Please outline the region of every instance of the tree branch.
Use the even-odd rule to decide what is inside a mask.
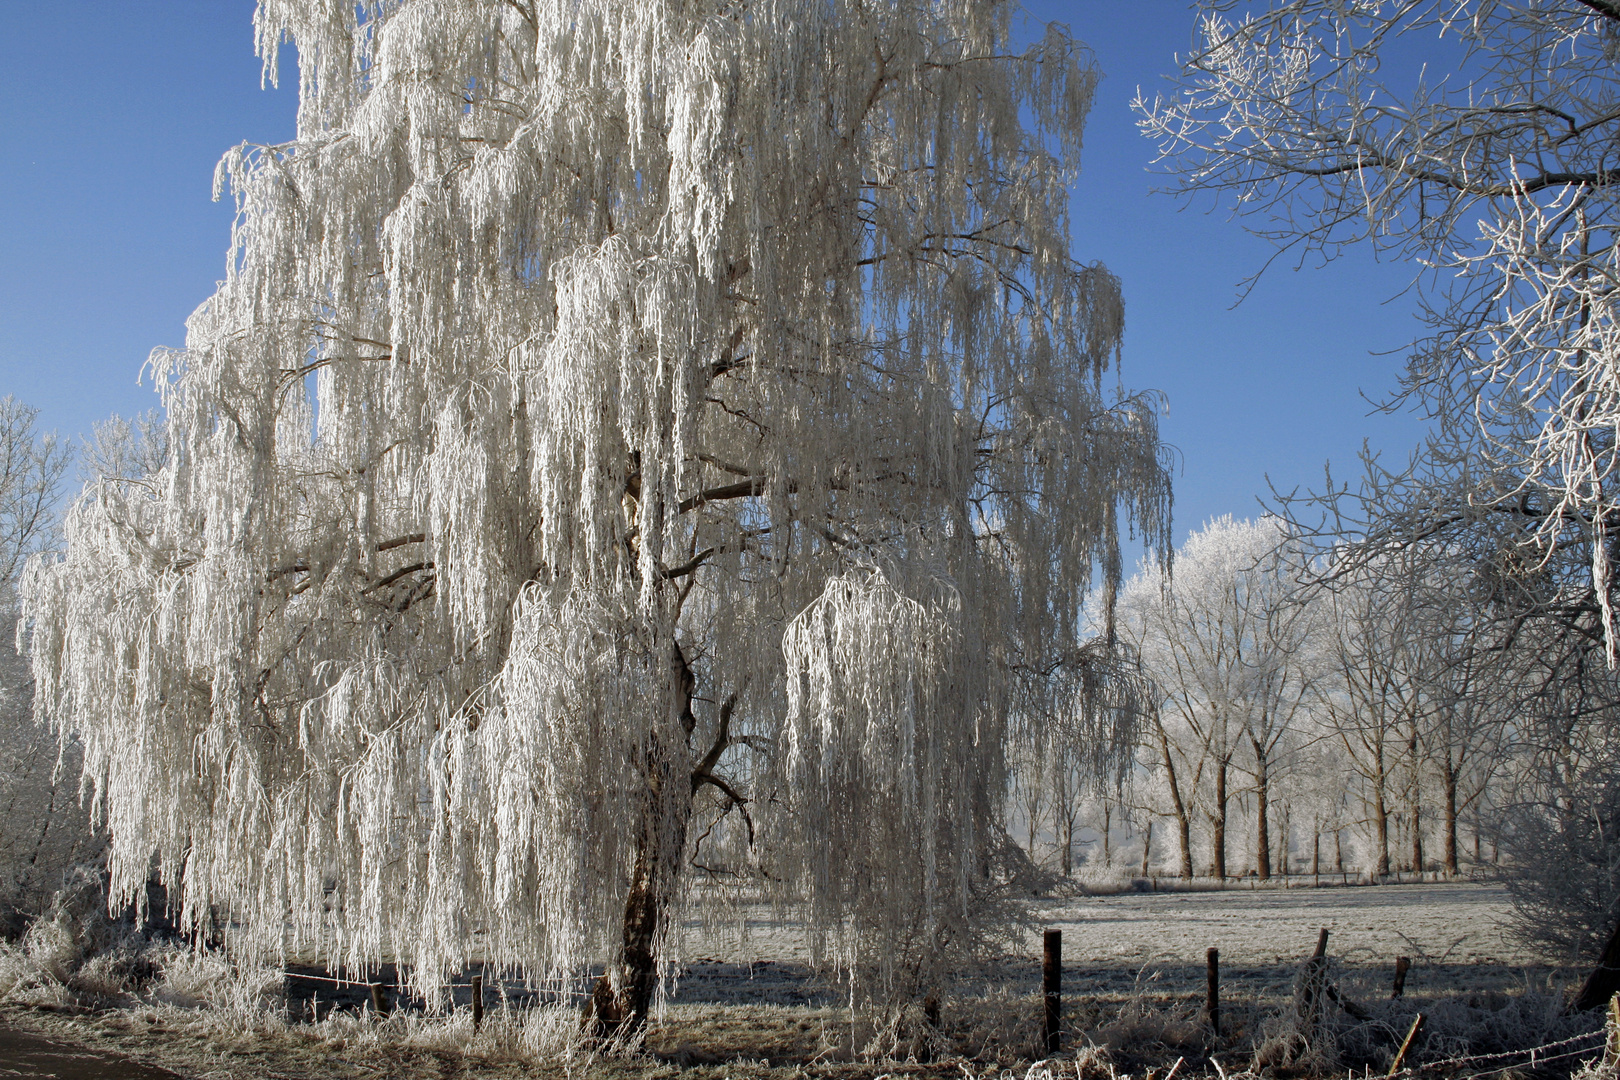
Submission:
[[[742,814],[747,827],[750,849],[755,845],[755,829],[751,817],[746,808],[747,799],[743,797],[725,781],[711,773],[705,773],[700,776],[694,773],[694,781],[697,786],[706,783],[713,785],[730,799],[730,804],[735,806]]]
[[[1604,18],[1615,21],[1620,21],[1620,7],[1608,0],[1576,0],[1580,3]]]
[[[719,709],[716,736],[709,750],[694,770],[692,776],[692,792],[696,792],[705,777],[711,775],[711,771],[723,753],[731,744],[729,734],[730,722],[737,699],[736,693],[731,693]]]

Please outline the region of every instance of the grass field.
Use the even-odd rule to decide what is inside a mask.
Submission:
[[[1163,1075],[1179,1059],[1179,1075],[1253,1072],[1302,1075],[1384,1068],[1417,1010],[1428,1014],[1428,1026],[1411,1059],[1428,1062],[1549,1043],[1595,1030],[1600,1018],[1563,1014],[1564,991],[1582,973],[1541,964],[1503,937],[1508,901],[1501,888],[1476,883],[1104,895],[1031,902],[1031,926],[1063,932],[1064,1052],[1053,1076]],[[735,924],[690,934],[685,967],[641,1050],[629,1056],[602,1053],[583,1044],[572,1009],[492,1009],[476,1037],[464,1008],[449,1017],[402,1013],[384,1022],[343,1009],[305,1023],[296,984],[261,976],[258,985],[196,966],[117,1008],[82,1014],[9,1005],[3,1023],[134,1057],[191,1076],[405,1077],[555,1075],[660,1076],[684,1069],[692,1077],[821,1075],[859,1077],[908,1073],[980,1077],[1010,1070],[1027,1073],[1040,1054],[1039,937],[950,988],[936,1029],[922,1024],[918,1009],[889,1017],[881,1031],[847,1009],[847,988],[804,967],[796,930],[759,909]],[[1324,927],[1329,931],[1327,980],[1339,996],[1301,1021],[1300,970]],[[1206,948],[1220,949],[1222,1031],[1216,1038],[1203,1016]],[[1404,998],[1389,999],[1395,957],[1411,958]],[[862,1052],[878,1044],[889,1050],[881,1061]]]

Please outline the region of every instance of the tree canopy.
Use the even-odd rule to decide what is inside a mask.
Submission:
[[[1416,295],[1429,333],[1414,346],[1401,396],[1438,420],[1434,445],[1418,468],[1377,474],[1374,533],[1397,538],[1476,526],[1490,560],[1568,577],[1584,565],[1586,595],[1564,596],[1553,613],[1597,630],[1613,663],[1617,638],[1613,613],[1616,439],[1620,405],[1614,389],[1620,162],[1615,156],[1620,94],[1613,63],[1620,8],[1604,0],[1408,0],[1349,5],[1329,0],[1271,0],[1233,17],[1237,2],[1203,2],[1200,43],[1184,62],[1174,92],[1137,100],[1144,131],[1156,141],[1177,191],[1227,197],[1254,232],[1301,256],[1333,257],[1353,244],[1414,263]]]
[[[114,899],[137,900],[154,857],[194,928],[227,910],[247,947],[326,947],[352,967],[398,956],[424,993],[472,956],[544,977],[613,962],[598,1008],[631,1019],[644,1015],[657,960],[676,955],[673,919],[691,874],[751,879],[809,912],[815,946],[850,961],[864,942],[907,943],[939,957],[970,939],[984,901],[1010,733],[1074,702],[1078,612],[1097,571],[1111,594],[1127,523],[1163,555],[1170,491],[1152,401],[1107,387],[1124,326],[1119,282],[1070,256],[1067,202],[1096,74],[1089,53],[1057,28],[1015,50],[1007,2],[670,2],[261,1],[255,22],[268,76],[283,41],[297,45],[301,95],[295,142],[232,149],[217,173],[239,208],[225,281],[190,318],[185,349],[154,352],[149,367],[166,409],[168,462],[146,478],[104,484],[67,516],[65,556],[36,562],[25,587],[40,711],[82,737],[97,808],[110,824]]]

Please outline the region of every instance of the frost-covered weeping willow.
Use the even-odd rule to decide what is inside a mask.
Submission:
[[[26,585],[40,710],[84,739],[87,775],[112,832],[114,895],[136,900],[154,858],[193,926],[228,911],[249,946],[325,950],[350,966],[400,956],[424,992],[470,957],[553,976],[613,960],[615,993],[598,1005],[640,1016],[688,882],[755,878],[809,913],[817,946],[846,961],[962,938],[974,912],[1004,781],[1003,742],[1042,711],[1029,686],[1062,666],[1096,565],[1117,582],[1122,514],[1155,547],[1165,542],[1169,496],[1152,407],[1106,386],[1123,327],[1118,281],[1070,257],[1066,207],[1095,76],[1087,53],[1057,29],[1023,52],[1009,45],[1010,5],[976,0],[328,2],[261,0],[256,25],[268,72],[281,41],[296,43],[302,84],[296,142],[233,149],[218,172],[240,208],[226,281],[190,319],[185,350],[155,353],[150,366],[167,411],[173,462],[142,482],[104,482],[70,514],[66,556],[34,565]],[[1060,677],[1044,704],[1072,708]]]

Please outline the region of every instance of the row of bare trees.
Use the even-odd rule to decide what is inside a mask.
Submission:
[[[1176,556],[1173,575],[1151,564],[1125,585],[1114,630],[1156,689],[1156,704],[1139,727],[1137,769],[1117,792],[1085,786],[1055,753],[1023,765],[1012,812],[1032,853],[1067,875],[1083,860],[1119,872],[1268,879],[1280,873],[1439,871],[1453,876],[1498,858],[1502,814],[1520,800],[1537,743],[1528,669],[1540,652],[1523,626],[1513,631],[1485,605],[1464,560],[1418,549],[1392,549],[1379,559],[1340,559],[1337,552],[1313,548],[1276,518],[1236,522],[1227,517],[1191,535]]]
[[[1172,192],[1222,208],[1298,265],[1359,249],[1411,268],[1410,301],[1421,328],[1388,407],[1410,406],[1432,423],[1426,443],[1402,466],[1367,458],[1361,483],[1277,501],[1298,536],[1321,539],[1320,595],[1306,602],[1325,619],[1302,654],[1319,680],[1285,775],[1310,775],[1300,807],[1343,806],[1331,820],[1349,823],[1368,872],[1405,863],[1462,868],[1458,820],[1476,821],[1500,848],[1525,938],[1578,953],[1620,956],[1620,754],[1616,749],[1620,526],[1620,397],[1613,392],[1620,353],[1617,134],[1620,92],[1613,56],[1620,5],[1592,0],[1410,0],[1366,5],[1322,0],[1199,0],[1196,39],[1165,91],[1134,103]]]

